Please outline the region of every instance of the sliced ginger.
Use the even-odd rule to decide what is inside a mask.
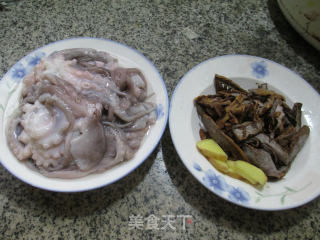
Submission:
[[[222,149],[214,140],[210,139],[200,140],[197,144],[198,149],[209,161],[216,169],[230,176],[241,180],[245,180],[251,184],[258,187],[263,187],[267,181],[267,177],[263,171],[255,166],[247,162],[240,160],[233,161],[228,159],[227,155]]]
[[[210,158],[214,158],[214,159],[226,161],[228,157],[226,153],[223,150],[216,142],[211,139],[205,139],[203,140],[202,140],[197,143],[197,147],[199,150],[205,157]]]
[[[247,162],[240,160],[235,161],[229,160],[227,160],[228,167],[233,170],[231,171],[239,175],[253,185],[259,186],[263,187],[267,180],[267,177],[263,171],[255,166]]]

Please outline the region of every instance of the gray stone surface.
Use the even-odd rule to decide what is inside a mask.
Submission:
[[[51,42],[67,38],[84,36],[106,38],[120,42],[135,48],[151,60],[163,76],[170,96],[181,77],[195,65],[211,57],[228,54],[248,54],[267,58],[284,65],[298,73],[319,92],[320,88],[320,54],[294,31],[283,16],[274,0],[244,0],[188,1],[95,1],[32,0],[10,2],[5,11],[0,11],[0,78],[17,61],[31,51]],[[0,239],[244,239],[320,239],[320,198],[300,208],[279,212],[265,212],[250,210],[233,205],[210,193],[189,173],[180,160],[173,146],[168,127],[159,145],[148,159],[135,171],[123,179],[109,186],[89,192],[70,194],[54,193],[36,189],[20,181],[8,173],[4,168],[0,166]],[[160,218],[164,215],[192,215],[193,222],[183,231],[180,220],[176,218],[176,230],[165,230],[129,229],[129,216],[139,214],[144,217],[153,214]]]

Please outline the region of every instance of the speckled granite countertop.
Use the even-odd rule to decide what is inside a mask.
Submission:
[[[2,77],[15,62],[32,50],[54,41],[73,37],[84,36],[106,38],[121,42],[136,49],[149,58],[159,70],[165,80],[170,97],[180,78],[195,65],[211,57],[228,54],[246,54],[264,57],[282,64],[295,71],[311,84],[316,90],[320,92],[320,53],[301,38],[287,22],[281,13],[275,0],[159,1],[95,1],[31,0],[10,3],[5,11],[0,11],[0,76]],[[175,150],[167,128],[159,145],[153,153],[141,166],[128,176],[112,185],[89,192],[73,194],[54,193],[36,189],[20,181],[8,173],[4,168],[0,166],[0,239],[245,239],[320,239],[320,198],[299,208],[281,212],[263,212],[245,209],[231,204],[210,193],[188,173]],[[129,229],[129,218],[133,215],[149,216],[153,214],[160,218],[165,215],[192,215],[192,220],[184,230],[176,221],[176,230],[146,229]]]

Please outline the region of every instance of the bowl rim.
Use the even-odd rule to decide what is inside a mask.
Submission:
[[[193,72],[204,65],[212,61],[219,59],[234,57],[239,57],[250,58],[255,59],[261,61],[269,62],[278,66],[282,69],[294,75],[301,81],[309,91],[318,92],[313,88],[311,84],[302,78],[299,74],[285,66],[279,63],[269,59],[258,56],[251,55],[245,54],[227,54],[225,55],[221,55],[209,58],[193,66],[181,77],[174,90],[172,94],[170,102],[169,115],[169,128],[172,139],[173,144],[175,148],[180,159],[189,172],[201,185],[207,189],[213,194],[231,203],[244,208],[256,210],[261,211],[281,211],[296,208],[311,202],[320,196],[320,191],[313,197],[295,204],[285,207],[269,207],[271,208],[258,207],[254,205],[250,205],[242,204],[238,202],[232,200],[213,190],[202,181],[198,177],[190,164],[187,164],[187,161],[181,157],[180,151],[177,147],[176,139],[172,137],[173,128],[172,117],[172,106],[174,103],[175,97],[181,86],[187,77]],[[222,177],[227,175],[221,173]],[[320,95],[318,93],[318,99],[320,99]]]
[[[161,82],[164,92],[165,99],[165,103],[160,103],[163,104],[164,114],[164,118],[159,135],[152,146],[147,152],[133,167],[121,174],[117,175],[117,177],[103,184],[98,184],[94,186],[90,187],[75,187],[72,189],[63,189],[53,188],[36,183],[32,183],[28,181],[18,174],[17,174],[8,167],[1,157],[0,162],[3,167],[14,176],[23,182],[28,184],[34,187],[45,190],[55,192],[63,192],[68,193],[77,192],[81,192],[93,190],[107,186],[112,184],[123,178],[131,173],[141,165],[145,160],[149,158],[152,153],[158,145],[163,135],[167,125],[169,117],[169,100],[168,93],[165,82],[159,71],[149,59],[137,50],[125,44],[112,40],[103,38],[87,37],[74,37],[51,42],[29,52],[10,67],[0,80],[0,84],[10,73],[12,68],[21,61],[30,55],[36,52],[46,48],[50,46],[64,42],[73,41],[86,40],[101,41],[106,42],[117,45],[128,49],[139,56],[150,66],[152,70],[158,77]],[[67,179],[72,182],[72,179]],[[4,118],[2,123],[4,125]],[[90,48],[96,48],[88,46]],[[108,50],[105,51],[108,52]]]

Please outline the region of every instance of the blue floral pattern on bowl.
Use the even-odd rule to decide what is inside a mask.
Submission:
[[[241,203],[244,204],[248,204],[250,199],[249,193],[245,191],[239,187],[230,187],[232,188],[228,191],[229,193],[229,199],[235,202]]]
[[[45,56],[45,53],[40,51],[38,51],[31,55],[28,55],[26,58],[26,62],[27,60],[28,65],[33,67],[39,63],[41,59],[41,58]]]
[[[12,70],[12,74],[11,76],[13,80],[13,81],[18,82],[26,75],[26,69],[21,62],[17,62],[19,63],[15,64]]]
[[[267,67],[267,65],[265,61],[257,61],[259,62],[255,62],[251,63],[252,73],[254,76],[260,79],[263,78],[269,74]]]
[[[164,116],[163,105],[162,104],[158,104],[156,110],[156,116],[157,120]]]
[[[250,201],[250,195],[247,191],[240,187],[234,187],[226,182],[225,177],[222,175],[217,173],[211,169],[209,169],[204,172],[201,167],[198,163],[193,163],[193,168],[199,172],[204,173],[202,180],[204,184],[207,188],[212,189],[214,192],[222,197],[226,198],[233,202],[242,203],[240,204],[248,205]]]
[[[40,51],[28,55],[22,59],[12,67],[11,72],[11,79],[15,82],[20,82],[23,78],[36,64],[40,62],[41,58],[45,56],[45,53]]]
[[[202,171],[202,170],[201,166],[197,163],[193,163],[193,167],[198,171]]]
[[[225,181],[224,177],[220,175],[215,174],[215,172],[211,169],[210,169],[205,172],[205,177],[204,175],[203,180],[206,186],[213,187],[213,189],[217,192],[221,194],[227,190],[229,186],[228,185]]]

